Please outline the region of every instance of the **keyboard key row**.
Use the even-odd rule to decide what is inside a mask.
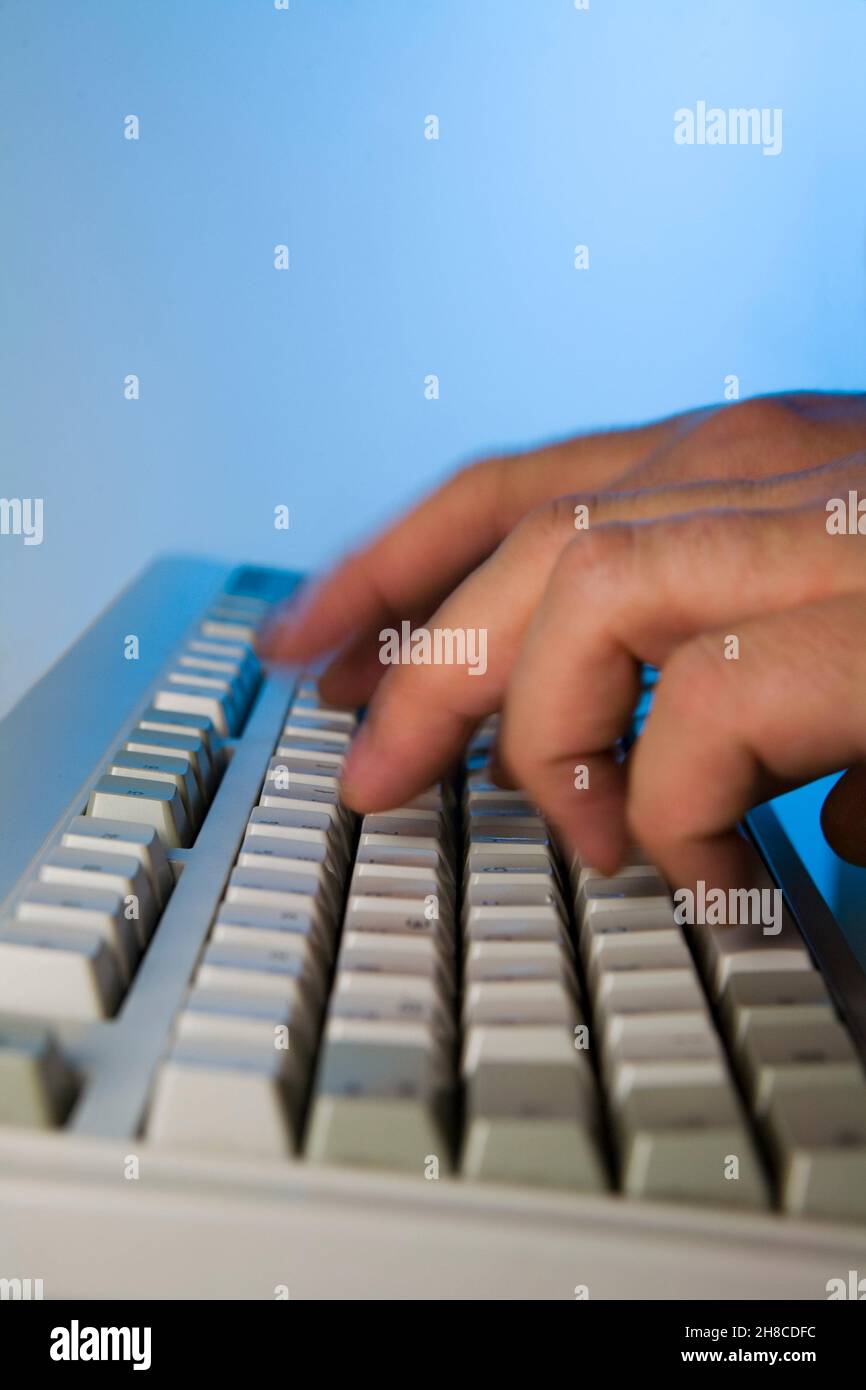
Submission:
[[[200,828],[217,787],[224,759],[220,738],[238,730],[261,678],[249,636],[241,637],[230,614],[243,615],[243,628],[251,635],[264,610],[226,595],[171,665],[138,722],[114,753],[90,792],[85,815],[76,816],[19,897],[11,917],[0,926],[0,1008],[52,1018],[87,1021],[111,1016],[119,1007],[168,900],[174,879],[165,851],[190,846]],[[183,692],[188,688],[196,693],[191,702]]]

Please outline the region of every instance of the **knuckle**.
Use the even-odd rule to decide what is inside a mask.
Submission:
[[[729,694],[723,640],[719,635],[707,633],[689,640],[674,651],[662,669],[655,698],[656,704],[664,706],[666,714],[690,721],[705,720],[709,709],[719,714]],[[723,702],[723,690],[727,696]]]
[[[625,572],[632,564],[637,547],[636,530],[627,523],[605,523],[575,534],[562,552],[557,568],[556,582],[570,586],[590,581],[595,591],[609,582],[618,585],[622,583]]]
[[[750,398],[724,406],[709,417],[702,427],[703,436],[721,447],[772,436],[775,440],[782,434],[786,436],[797,427],[797,414],[785,397],[776,396]]]

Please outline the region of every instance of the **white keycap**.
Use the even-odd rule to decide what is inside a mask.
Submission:
[[[606,1068],[612,1068],[621,1062],[654,1061],[710,1061],[722,1058],[721,1043],[708,1013],[704,1010],[682,1012],[637,1014],[615,1014],[608,1018],[603,1030],[602,1045]]]
[[[825,1004],[753,1007],[740,1010],[733,1044],[742,1064],[747,1087],[758,1109],[762,1108],[762,1092],[767,1084],[765,1073],[787,1065],[807,1065],[816,1067],[816,1086],[820,1086],[820,1068],[827,1063],[856,1063],[857,1055],[847,1031]]]
[[[214,617],[205,620],[201,625],[201,633],[204,638],[217,638],[229,641],[239,641],[252,644],[255,640],[258,627],[257,622],[250,622],[238,621],[227,618],[223,619]]]
[[[465,902],[468,908],[474,906],[538,906],[551,905],[560,910],[560,896],[551,875],[526,871],[517,871],[501,874],[482,872],[469,873],[465,888]]]
[[[464,1044],[462,1072],[466,1088],[466,1102],[468,1115],[578,1119],[591,1124],[595,1117],[594,1083],[587,1059],[574,1046],[574,1039],[567,1028],[547,1026],[504,1027],[476,1026],[467,1031]]]
[[[428,869],[439,874],[446,873],[449,878],[454,877],[447,868],[440,841],[434,837],[406,837],[381,834],[361,833],[356,859],[357,864],[389,865]]]
[[[163,731],[181,734],[192,734],[201,738],[207,749],[215,768],[218,768],[222,761],[221,745],[218,744],[214,724],[206,715],[158,708],[153,705],[148,707],[140,718],[137,727],[143,730]]]
[[[554,941],[509,941],[483,940],[471,943],[465,955],[464,971],[467,982],[481,982],[487,980],[520,981],[573,979],[573,968],[561,944]]]
[[[215,789],[216,775],[204,742],[199,736],[183,735],[166,731],[155,731],[143,729],[135,729],[123,745],[124,751],[186,758],[192,768],[200,796],[202,806],[208,803]]]
[[[308,939],[312,948],[323,958],[329,957],[334,931],[332,923],[311,899],[300,896],[288,906],[267,907],[251,904],[223,902],[218,909],[216,923],[245,928],[275,930],[285,934],[289,940],[296,936]]]
[[[445,963],[441,947],[432,936],[347,930],[342,935],[339,956],[340,970],[369,973],[374,977],[381,974],[411,975],[434,979],[444,971],[451,974]]]
[[[762,1006],[782,1006],[808,1004],[824,1004],[828,1009],[832,1007],[827,988],[818,970],[788,969],[778,971],[764,970],[735,972],[729,975],[720,1003],[721,1014],[726,1028],[732,1035],[736,1035],[739,1015],[742,1010]]]
[[[73,1019],[87,1022],[109,1016],[115,1012],[124,990],[117,956],[100,933],[39,924],[12,923],[0,930],[0,1008],[7,1011],[41,1015],[54,1019]]]
[[[187,1008],[179,1015],[175,1029],[172,1056],[175,1060],[195,1061],[210,1065],[236,1065],[280,1074],[281,1078],[300,1088],[307,1070],[309,1055],[308,1032],[301,1023],[302,1035],[298,1037],[298,1006],[284,1010],[284,1017],[275,1023],[272,1018],[202,1007],[202,997],[198,994],[195,1008]]]
[[[624,878],[614,880],[596,879],[587,884],[577,916],[581,934],[585,932],[600,933],[668,929],[675,927],[672,903],[665,895],[643,895],[633,890],[645,880]]]
[[[324,831],[296,829],[288,831],[282,826],[280,834],[265,834],[268,828],[254,822],[248,825],[238,860],[238,866],[251,867],[262,864],[261,855],[273,861],[280,860],[305,861],[315,864],[334,863],[335,859],[333,842]]]
[[[326,709],[315,702],[296,700],[289,712],[288,720],[291,724],[316,729],[343,730],[351,734],[357,725],[357,717],[353,712],[333,709]]]
[[[441,993],[434,979],[417,976],[379,975],[341,970],[337,973],[329,1006],[329,1018],[356,1018],[376,1020],[419,1022],[433,1024],[446,1031],[449,1021],[444,1009]]]
[[[329,728],[325,722],[314,724],[308,721],[290,721],[285,726],[281,735],[281,746],[293,748],[309,746],[322,750],[331,749],[335,751],[346,752],[351,742],[351,734],[344,729]]]
[[[448,1078],[448,1068],[431,1026],[413,1022],[376,1022],[331,1018],[326,1027],[316,1082],[317,1093],[338,1095],[417,1099],[428,1099],[436,1089],[444,1089]]]
[[[158,907],[161,911],[173,887],[173,876],[162,843],[154,827],[116,820],[108,820],[90,816],[80,816],[73,819],[63,836],[62,843],[65,848],[87,851],[97,850],[101,854],[115,854],[121,857],[134,857],[145,868],[155,893]]]
[[[76,1075],[64,1058],[53,1035],[44,1027],[17,1015],[0,1015],[0,1124],[32,1128],[51,1128],[60,1124],[66,1116],[77,1089]]]
[[[768,1135],[778,1166],[782,1204],[789,1213],[839,1221],[866,1219],[866,1084],[861,1077],[860,1083],[825,1085],[808,1091],[778,1092],[770,1104],[766,1125]]]
[[[195,828],[200,824],[203,812],[202,798],[189,760],[185,758],[171,758],[152,754],[134,753],[121,750],[113,756],[109,769],[109,775],[121,778],[132,778],[171,784],[176,788],[180,795],[190,824]]]
[[[467,868],[470,873],[507,870],[511,868],[533,872],[552,873],[552,863],[548,850],[544,847],[502,842],[494,845],[475,843],[470,845],[467,857]]]
[[[96,818],[141,823],[155,828],[165,848],[176,848],[189,846],[192,837],[190,825],[178,789],[170,783],[134,778],[102,776],[89,796],[87,815]]]
[[[345,918],[345,929],[349,931],[362,931],[367,930],[379,932],[438,934],[443,929],[444,923],[442,918],[437,919],[428,915],[428,908],[424,898],[390,898],[351,894],[348,900]]]
[[[234,960],[249,961],[251,952],[256,953],[255,962],[258,967],[258,952],[264,952],[265,969],[269,955],[276,960],[297,960],[297,970],[294,976],[311,998],[321,997],[325,983],[322,955],[308,937],[275,929],[229,924],[218,921],[213,927],[209,940],[209,948],[228,947],[237,952]],[[227,962],[232,957],[223,955]]]
[[[557,910],[552,904],[526,907],[471,907],[466,915],[465,930],[467,941],[474,942],[482,940],[545,941],[559,941],[563,934],[563,923]]]
[[[575,1002],[569,991],[558,981],[524,981],[516,982],[510,981],[496,981],[470,984],[464,997],[464,1025],[468,1027],[478,1024],[497,1025],[558,1024],[570,1031],[578,1019]]]
[[[345,814],[338,805],[336,795],[328,792],[312,793],[305,791],[303,797],[292,797],[275,794],[263,793],[258,807],[251,812],[251,818],[257,810],[263,813],[258,819],[264,824],[268,823],[315,828],[327,831],[333,827],[335,831],[344,829],[346,823]]]
[[[280,876],[276,873],[261,878],[261,871],[251,870],[234,870],[226,894],[226,902],[233,905],[267,908],[288,913],[298,913],[325,921],[330,919],[330,906],[323,895],[316,896],[292,892],[282,888],[278,882],[274,882],[273,887],[266,887],[268,880],[278,880]]]
[[[623,971],[638,972],[656,969],[692,969],[692,959],[682,935],[677,928],[652,931],[598,934],[586,933],[581,944],[590,988],[595,989],[601,974]]]
[[[343,866],[348,854],[348,843],[344,827],[341,822],[329,814],[331,808],[324,812],[311,807],[312,814],[288,810],[272,809],[256,806],[251,811],[244,840],[263,839],[301,845],[321,845],[324,851],[323,858],[331,858]]]
[[[103,889],[120,895],[124,901],[124,917],[132,923],[140,947],[145,948],[155,927],[158,915],[157,903],[151,882],[143,866],[137,858],[101,852],[92,841],[90,850],[57,848],[39,868],[39,881],[48,884],[63,885],[70,888]]]
[[[626,885],[634,884],[634,892],[637,897],[669,897],[666,882],[652,865],[640,864],[625,864],[618,869],[615,875],[609,877],[595,867],[583,866],[577,869],[575,875],[575,898],[576,906],[580,907],[586,899],[592,885],[616,885],[618,892],[627,891]]]
[[[443,825],[442,818],[436,810],[405,808],[399,808],[390,811],[372,814],[365,816],[362,825],[362,833],[381,834],[403,837],[441,839]]]
[[[614,1014],[667,1013],[684,1010],[692,1011],[706,1008],[705,999],[696,972],[690,967],[683,969],[604,972],[598,976],[593,996],[594,1006],[599,1015],[606,1018]]]
[[[448,1145],[441,1126],[435,1101],[387,1098],[367,1096],[360,1098],[322,1093],[314,1099],[304,1153],[308,1161],[399,1170],[417,1174],[420,1178],[430,1171],[431,1162],[435,1161],[442,1176],[449,1169]]]
[[[293,1141],[290,1105],[282,1075],[282,1064],[275,1052],[270,1069],[204,1065],[170,1058],[160,1068],[150,1109],[146,1135],[154,1144],[200,1152],[215,1151],[262,1158],[284,1159],[292,1153]]]
[[[687,927],[699,958],[711,997],[719,998],[731,976],[740,971],[754,972],[761,970],[774,971],[795,969],[812,970],[812,963],[801,937],[785,915],[781,933],[775,936],[765,934],[761,925]]]
[[[135,922],[126,918],[124,900],[120,893],[114,891],[34,882],[25,891],[15,908],[15,920],[20,923],[46,925],[55,930],[92,931],[101,935],[116,957],[121,978],[128,983],[140,957],[140,949]]]
[[[469,1119],[462,1157],[462,1172],[466,1178],[553,1188],[571,1188],[583,1191],[603,1190],[608,1184],[597,1139],[591,1127],[577,1119],[517,1119],[501,1116],[487,1117],[479,1116]]]
[[[295,859],[289,856],[242,849],[238,857],[238,866],[232,873],[229,880],[230,887],[261,889],[294,895],[299,894],[310,896],[326,907],[335,907],[341,894],[341,885],[327,863],[321,863],[307,859]]]
[[[423,898],[429,895],[444,895],[439,873],[433,870],[410,866],[377,865],[357,862],[352,875],[350,893],[363,895],[370,894],[396,898]]]
[[[207,690],[192,684],[171,683],[154,695],[154,706],[158,710],[182,714],[198,715],[208,717],[220,737],[227,738],[234,732],[235,709],[231,701],[220,691]]]

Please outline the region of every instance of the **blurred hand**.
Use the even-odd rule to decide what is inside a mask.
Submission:
[[[319,685],[326,700],[338,704],[372,703],[344,773],[344,798],[359,811],[403,803],[446,771],[486,714],[503,712],[495,767],[498,780],[526,788],[567,844],[602,869],[613,872],[634,837],[676,884],[694,881],[712,861],[719,880],[737,881],[744,846],[734,827],[750,806],[801,782],[866,759],[866,537],[829,532],[827,500],[866,494],[866,397],[799,394],[698,411],[638,429],[582,437],[531,453],[480,462],[465,469],[366,548],[352,555],[271,625],[261,644],[264,656],[301,664],[337,649]],[[470,679],[465,665],[382,666],[379,633],[406,620],[414,627],[487,630],[487,669]],[[833,789],[825,807],[824,830],[839,853],[866,864],[866,774],[857,767]],[[614,751],[631,720],[643,661],[661,668],[654,704],[640,740],[624,765]],[[575,790],[575,769],[586,768],[586,788]]]

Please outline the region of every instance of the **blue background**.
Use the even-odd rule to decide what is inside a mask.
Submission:
[[[38,548],[0,537],[0,714],[154,552],[175,549],[315,568],[468,456],[721,399],[727,374],[737,374],[743,395],[796,387],[862,388],[865,339],[864,234],[866,227],[866,7],[861,0],[657,0],[593,0],[587,13],[565,0],[294,0],[286,13],[267,0],[7,0],[0,4],[2,342],[0,364],[0,495],[45,498],[45,543]],[[673,111],[704,99],[709,105],[783,108],[783,153],[773,159],[752,147],[680,147],[673,142]],[[274,244],[289,244],[291,270],[273,270]],[[573,269],[574,244],[590,246],[590,270]],[[126,374],[140,375],[141,400],[124,400]],[[140,141],[123,139],[123,118],[140,117]],[[273,508],[290,507],[290,531],[274,530]],[[426,374],[440,375],[441,399],[425,400]],[[423,138],[429,113],[442,123],[438,142]]]

